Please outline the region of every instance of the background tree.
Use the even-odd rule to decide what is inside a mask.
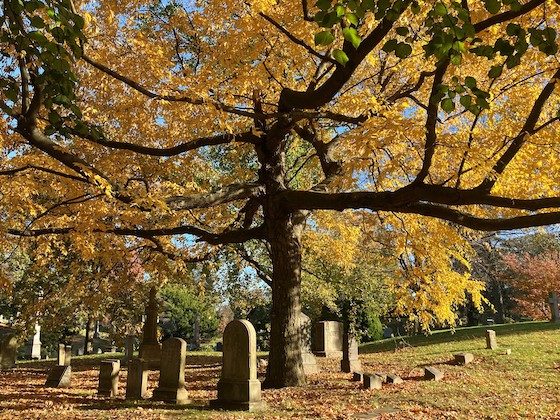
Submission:
[[[111,250],[113,257],[135,248],[161,253],[146,260],[146,269],[160,282],[173,270],[162,258],[170,257],[178,265],[207,258],[217,247],[256,241],[268,252],[272,268],[271,353],[265,385],[279,387],[304,383],[298,326],[301,303],[302,234],[317,210],[358,210],[369,223],[380,223],[389,231],[402,228],[413,235],[403,235],[396,247],[404,275],[394,289],[398,310],[408,309],[426,328],[435,320],[455,322],[454,305],[464,300],[466,287],[477,300],[481,284],[451,269],[451,259],[465,259],[460,236],[448,223],[481,230],[513,229],[560,222],[556,130],[558,119],[556,17],[559,11],[556,2],[541,0],[476,1],[421,3],[412,0],[319,2],[284,1],[165,3],[157,1],[79,2],[44,0],[4,0],[0,18],[2,139],[5,181],[0,188],[5,205],[0,223],[5,248],[18,236],[38,238],[44,244],[55,235],[67,235],[88,259],[101,250]]]

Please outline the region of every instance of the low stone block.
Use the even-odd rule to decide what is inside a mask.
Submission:
[[[466,365],[470,363],[474,360],[474,357],[472,353],[464,352],[460,352],[462,353],[457,353],[453,355],[454,357],[455,364],[460,365]]]
[[[126,400],[139,400],[147,398],[147,392],[148,376],[149,372],[148,365],[143,359],[134,358],[128,363],[128,368],[126,390]]]
[[[381,378],[375,374],[364,374],[363,377],[363,388],[366,389],[381,389],[382,387],[382,382],[383,384],[382,378]]]
[[[46,387],[59,388],[66,388],[70,386],[71,380],[71,366],[57,365],[52,368],[49,372],[45,385]]]
[[[438,381],[442,379],[444,375],[442,371],[435,367],[431,366],[424,368],[424,379],[429,380],[433,380]]]
[[[387,382],[387,373],[381,372],[375,372],[375,376],[376,375],[381,378],[382,382]]]
[[[118,386],[120,367],[120,360],[103,360],[101,362],[99,374],[98,395],[113,397],[117,396],[118,390]]]
[[[505,355],[511,355],[512,351],[509,347],[508,349],[505,349],[504,354]]]
[[[363,381],[363,373],[361,372],[353,372],[352,381],[361,382]]]
[[[386,376],[386,380],[383,382],[390,384],[399,384],[404,382],[401,377],[395,374],[387,374]]]

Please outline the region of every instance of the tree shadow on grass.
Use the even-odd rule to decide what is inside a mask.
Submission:
[[[428,335],[421,335],[397,337],[360,345],[360,354],[365,354],[389,351],[393,351],[397,348],[399,341],[404,340],[413,347],[417,347],[436,344],[459,342],[474,339],[484,339],[487,329],[495,330],[498,337],[503,336],[513,335],[544,331],[560,330],[560,323],[541,322],[530,322],[507,324],[499,324],[460,328],[456,329],[455,332],[448,330],[435,331]]]

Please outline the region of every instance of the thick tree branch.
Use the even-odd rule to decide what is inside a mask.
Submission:
[[[206,146],[215,146],[234,142],[247,143],[255,143],[259,141],[258,134],[252,131],[235,134],[223,134],[214,136],[197,138],[190,141],[178,144],[178,145],[165,148],[151,147],[125,142],[108,140],[103,136],[99,137],[91,134],[86,134],[80,133],[74,130],[72,133],[91,142],[110,148],[122,150],[128,150],[136,153],[153,156],[163,156],[165,157],[174,156]]]
[[[191,225],[182,225],[177,227],[148,229],[142,228],[122,228],[94,229],[90,232],[97,233],[112,234],[120,236],[132,236],[147,239],[163,236],[188,235],[192,235],[197,237],[199,241],[205,242],[211,245],[217,245],[233,243],[239,243],[254,239],[264,239],[264,229],[261,227],[246,229],[225,231],[221,233],[213,233]],[[28,230],[8,229],[7,233],[14,236],[35,237],[49,235],[65,235],[77,230],[73,227],[53,228],[47,228]]]
[[[264,187],[257,183],[252,183],[248,184],[234,184],[213,192],[196,194],[185,196],[177,196],[171,197],[166,200],[167,204],[174,210],[183,210],[199,208],[206,208],[234,201],[256,197],[264,193]]]
[[[289,111],[293,109],[314,109],[319,108],[331,101],[353,74],[359,65],[372,50],[382,42],[385,37],[392,28],[396,20],[390,20],[384,17],[377,26],[368,36],[364,38],[356,50],[350,43],[345,42],[343,48],[349,59],[345,66],[338,65],[329,78],[319,87],[312,91],[296,91],[289,89],[282,90],[279,103],[279,107],[280,111]],[[405,0],[402,6],[402,13],[407,9],[412,0]]]

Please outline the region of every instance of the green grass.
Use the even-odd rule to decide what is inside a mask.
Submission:
[[[413,346],[395,350],[397,341],[390,339],[362,345],[360,349],[362,359],[367,361],[382,358],[382,365],[401,372],[410,372],[409,379],[421,375],[421,368],[426,365],[436,365],[446,373],[443,382],[417,382],[417,386],[404,388],[397,393],[380,393],[378,403],[383,406],[399,407],[405,411],[418,407],[422,410],[433,410],[439,415],[463,418],[560,418],[560,325],[546,322],[530,322],[524,323],[461,328],[454,331],[437,331],[430,335],[403,337],[404,341]],[[450,363],[454,352],[467,351],[475,354],[475,362],[467,366],[455,366]],[[497,334],[499,349],[492,351],[485,348],[485,329],[494,329]],[[504,355],[505,348],[513,350],[511,355]]]

